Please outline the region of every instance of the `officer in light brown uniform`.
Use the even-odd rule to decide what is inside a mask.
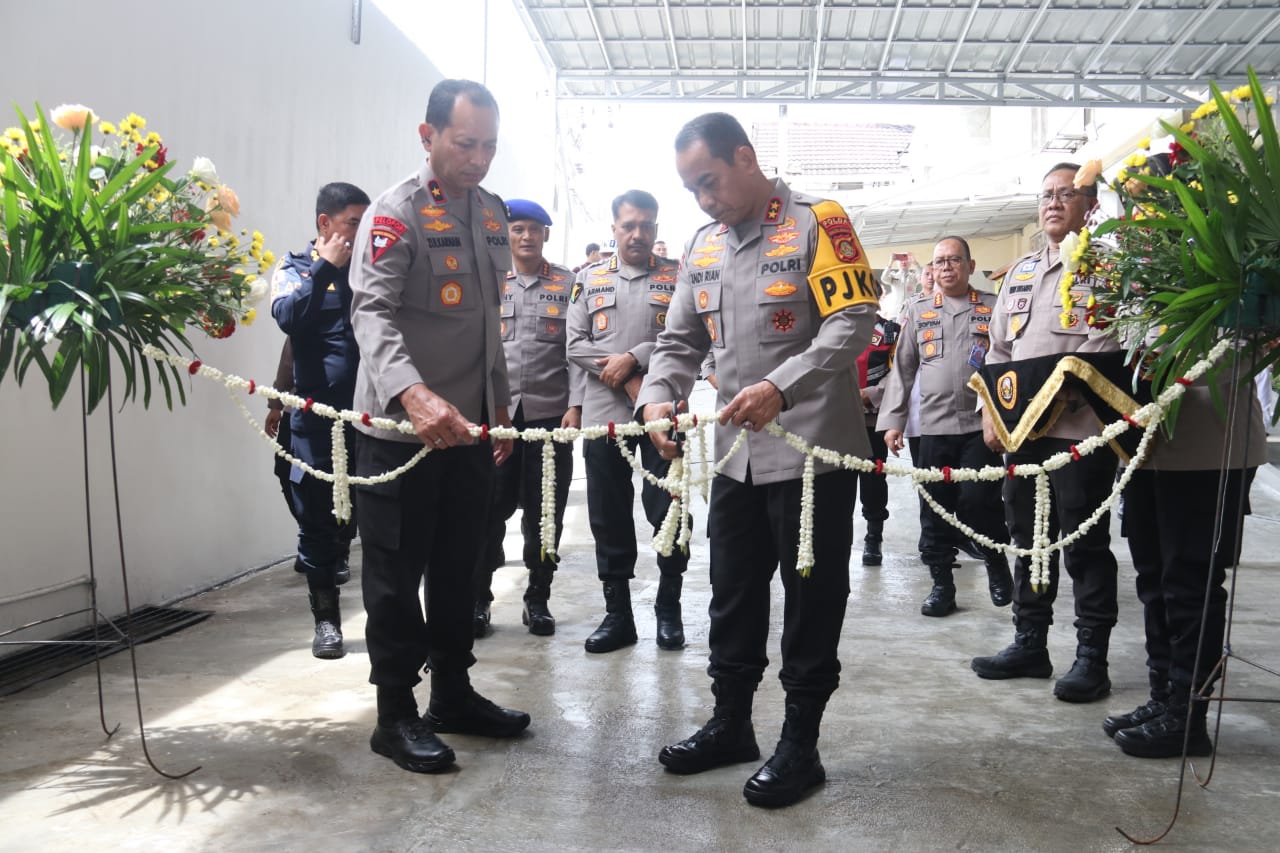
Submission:
[[[503,288],[500,329],[507,363],[513,425],[520,430],[580,427],[581,401],[573,399],[572,386],[581,395],[580,371],[568,362],[566,352],[566,325],[573,275],[569,269],[546,261],[543,250],[552,222],[544,207],[530,200],[514,199],[507,201],[512,258],[515,269],[508,273]],[[493,571],[504,563],[503,541],[508,518],[522,505],[523,561],[529,572],[521,620],[533,635],[553,635],[556,625],[547,604],[558,558],[544,552],[542,537],[542,444],[520,441],[514,445],[511,458],[499,467],[485,554],[476,574],[475,632],[478,638],[488,633]],[[555,442],[554,543],[558,547],[573,469],[571,444]]]
[[[934,296],[909,302],[877,425],[885,434],[885,443],[895,456],[903,449],[912,385],[918,378],[920,390],[920,454],[912,463],[921,468],[980,468],[1001,463],[998,456],[985,445],[975,392],[966,386],[970,376],[983,365],[990,346],[989,334],[995,295],[980,293],[969,284],[976,265],[964,238],[946,236],[935,245],[933,260]],[[921,554],[934,584],[920,611],[924,616],[943,617],[956,610],[953,565],[960,539],[960,533],[929,507],[922,513]],[[1002,544],[1009,542],[1000,509],[1000,483],[988,481],[927,484],[928,493],[943,507],[980,534]],[[1007,606],[1013,593],[1007,558],[997,548],[984,551],[992,604]]]
[[[1048,242],[1044,249],[1015,261],[1010,267],[993,318],[988,363],[1002,363],[1055,354],[1115,351],[1120,346],[1111,336],[1092,329],[1085,320],[1086,283],[1076,289],[1076,305],[1065,325],[1059,284],[1064,266],[1058,247],[1067,234],[1080,231],[1097,200],[1095,185],[1074,187],[1077,164],[1065,163],[1054,166],[1043,178],[1039,207],[1040,223]],[[1070,672],[1055,683],[1054,695],[1065,702],[1093,702],[1110,692],[1107,659],[1110,632],[1117,619],[1117,567],[1110,546],[1109,515],[1105,515],[1081,539],[1063,549],[1062,556],[1074,587],[1078,654]],[[1058,586],[1057,554],[1050,567],[1049,591],[1037,594],[1031,587],[1028,557],[1016,559],[1014,578],[1014,642],[996,655],[973,658],[972,667],[981,678],[996,679],[1024,677],[1048,678],[1053,672],[1045,642]],[[1050,473],[1053,530],[1068,533],[1076,530],[1110,494],[1117,465],[1116,454],[1104,448]],[[1099,421],[1092,408],[1076,393],[1063,399],[1066,409],[1048,433],[1004,457],[1007,464],[1038,464],[1099,432]],[[1005,515],[1013,543],[1022,548],[1032,548],[1035,496],[1035,478],[1019,477],[1004,480]],[[1004,450],[993,428],[992,414],[983,409],[984,433],[991,449]]]
[[[784,182],[765,177],[743,127],[730,115],[712,112],[687,123],[676,138],[677,169],[684,183],[715,222],[703,227],[688,244],[667,327],[660,337],[636,406],[647,422],[670,415],[672,402],[688,395],[706,352],[715,351],[721,421],[749,429],[746,443],[713,481],[708,523],[712,588],[709,667],[716,703],[712,718],[692,737],[662,749],[658,760],[673,773],[692,773],[760,757],[750,716],[753,696],[766,668],[772,576],[781,571],[784,592],[781,681],[786,691],[785,724],[775,754],[745,783],[744,796],[755,806],[780,806],[795,802],[826,778],[816,747],[822,713],[839,680],[838,644],[847,602],[857,473],[816,463],[813,490],[813,565],[803,577],[797,567],[804,457],[784,441],[760,430],[771,421],[821,447],[865,458],[869,453],[855,361],[871,340],[877,309],[874,279],[846,213],[837,203],[793,192]],[[737,431],[723,428],[716,433],[716,456],[724,457]],[[651,432],[651,438],[669,459],[678,448],[664,435]]]
[[[353,246],[351,319],[361,356],[353,407],[370,415],[412,423],[413,436],[359,424],[354,469],[359,476],[380,475],[406,464],[426,446],[431,451],[404,474],[386,483],[360,487],[357,516],[364,551],[362,576],[371,682],[377,686],[378,721],[371,740],[371,749],[413,772],[439,772],[453,763],[455,754],[434,733],[454,732],[495,737],[511,737],[528,727],[529,714],[500,708],[471,688],[473,577],[483,543],[495,468],[511,452],[510,441],[474,440],[469,428],[484,423],[507,425],[510,393],[500,337],[500,289],[511,259],[502,200],[479,188],[497,148],[498,108],[488,89],[468,80],[444,80],[433,89],[419,134],[430,159],[419,170],[380,195],[365,214]],[[426,715],[420,719],[413,691],[429,658],[432,696]],[[425,580],[426,620],[419,603],[419,585]]]
[[[581,414],[584,425],[631,422],[634,402],[658,334],[664,326],[677,279],[678,263],[653,256],[658,203],[650,193],[633,189],[617,197],[612,204],[615,255],[581,272],[569,308],[567,356],[587,374]],[[658,477],[665,477],[670,465],[647,440],[599,438],[585,443],[588,514],[595,543],[598,574],[602,582],[607,612],[600,626],[585,642],[587,652],[607,653],[638,641],[630,601],[629,580],[634,577],[637,549],[633,511],[634,500],[633,471],[615,444],[623,443],[640,456],[645,468]],[[673,651],[685,645],[679,595],[689,556],[677,550],[670,556],[656,556],[660,577],[655,607],[657,646]],[[671,503],[668,492],[644,481],[641,498],[647,520],[657,532]]]

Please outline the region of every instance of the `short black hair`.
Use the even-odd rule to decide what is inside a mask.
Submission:
[[[652,194],[642,190],[631,189],[625,192],[614,199],[612,203],[612,216],[616,221],[621,205],[627,204],[641,210],[658,211],[659,207],[657,200]]]
[[[586,244],[585,254],[589,255],[600,250],[600,244],[593,242]]]
[[[371,201],[368,195],[361,189],[353,184],[342,182],[334,182],[325,185],[318,191],[315,207],[315,215],[317,222],[320,215],[334,216],[350,205],[370,205]]]
[[[962,237],[955,235],[948,235],[940,238],[935,245],[945,241],[954,241],[959,243],[962,247],[964,254],[965,260],[972,260],[971,250],[967,241]]]
[[[1081,168],[1080,164],[1069,162],[1061,162],[1056,164],[1047,171],[1044,176],[1046,178],[1052,173],[1060,171],[1070,171],[1074,174]],[[1098,192],[1096,183],[1078,188],[1080,191],[1089,196],[1097,196]]]
[[[450,126],[455,102],[460,95],[465,96],[474,106],[488,108],[498,112],[498,105],[492,93],[482,84],[464,79],[444,79],[437,84],[430,93],[426,112],[425,121],[437,130],[442,130]]]
[[[740,123],[731,114],[720,112],[702,114],[686,123],[679,132],[675,141],[675,150],[682,153],[699,141],[704,142],[713,157],[732,163],[736,149],[741,146],[753,147],[747,134]]]

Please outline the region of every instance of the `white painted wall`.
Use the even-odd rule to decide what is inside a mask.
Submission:
[[[350,180],[374,196],[422,162],[417,130],[430,88],[443,76],[419,47],[444,38],[482,50],[486,30],[473,23],[460,30],[447,2],[419,3],[455,30],[418,33],[417,44],[397,30],[376,3],[364,0],[361,44],[351,43],[351,0],[225,0],[217,4],[115,0],[105,5],[73,0],[43,0],[35,5],[4,0],[0,42],[3,109],[81,101],[112,122],[132,111],[144,116],[185,170],[195,155],[209,156],[242,200],[240,225],[261,229],[275,254],[302,247],[310,235],[315,192],[325,181]],[[191,380],[187,405],[168,412],[162,401],[145,410],[138,401],[118,410],[116,428],[125,547],[134,605],[167,601],[292,554],[295,531],[273,476],[267,444],[253,434],[222,388],[206,380]],[[87,574],[88,564],[78,398],[71,395],[55,413],[35,370],[21,390],[7,374],[0,385],[0,601]],[[503,142],[487,186],[505,196],[552,194],[554,118],[549,105],[540,113],[541,69],[529,67],[494,91],[504,105]],[[112,505],[105,405],[89,420],[94,548],[103,611],[113,615],[123,609]],[[191,333],[200,359],[223,370],[270,383],[283,337],[262,305],[258,323],[221,342]],[[0,607],[0,630],[88,604],[87,589],[82,587]],[[248,397],[253,414],[262,417],[263,401]],[[493,3],[495,13],[514,14],[507,3]],[[17,122],[0,116],[0,128]],[[490,68],[504,58],[490,54]]]

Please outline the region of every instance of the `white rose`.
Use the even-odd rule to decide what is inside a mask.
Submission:
[[[254,279],[249,292],[244,301],[246,305],[250,306],[258,304],[265,296],[268,290],[268,286],[266,281],[260,277]]]
[[[1075,257],[1077,251],[1079,247],[1081,238],[1079,233],[1074,231],[1068,233],[1063,239],[1059,247],[1059,256],[1068,272],[1074,273],[1079,266],[1079,259]]]
[[[194,178],[209,184],[214,184],[218,183],[218,177],[214,163],[207,157],[200,156],[195,158],[190,173]]]

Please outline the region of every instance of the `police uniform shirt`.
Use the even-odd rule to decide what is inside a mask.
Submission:
[[[661,334],[636,406],[686,399],[705,353],[714,351],[720,408],[744,388],[767,378],[783,394],[784,410],[777,419],[783,428],[825,448],[866,458],[869,454],[855,361],[871,340],[877,309],[874,279],[846,213],[838,203],[796,193],[779,180],[762,216],[732,228],[713,222],[701,228],[687,246],[666,328]],[[749,469],[753,484],[766,484],[800,478],[805,458],[780,439],[762,431],[747,433],[746,446],[729,460],[722,473],[744,483]],[[716,457],[723,457],[736,438],[736,429],[715,430]],[[832,470],[828,464],[816,462],[816,471]]]
[[[976,393],[966,386],[970,376],[982,365],[990,346],[990,325],[996,297],[970,288],[960,297],[948,297],[938,288],[932,298],[913,301],[907,307],[893,367],[889,376],[877,426],[881,430],[904,430],[908,420],[912,385],[918,379],[920,392],[919,429],[921,435],[957,435],[980,431],[982,424]]]
[[[283,390],[293,389],[301,396],[341,408],[351,407],[359,359],[359,354],[349,318],[351,295],[347,269],[336,267],[319,256],[312,242],[303,252],[287,254],[277,265],[271,280],[271,314],[291,342],[293,377]]]
[[[570,404],[570,374],[566,351],[566,325],[573,280],[572,274],[567,268],[545,262],[536,274],[508,273],[503,288],[500,329],[507,365],[512,414],[521,405],[525,420],[561,418]]]
[[[582,274],[570,301],[567,348],[569,359],[587,373],[582,404],[582,425],[629,422],[633,416],[631,402],[624,388],[610,388],[599,378],[603,368],[595,360],[614,354],[629,353],[636,359],[640,373],[647,370],[656,339],[666,322],[677,279],[678,264],[651,256],[644,268],[634,268],[622,263],[615,254],[608,260],[592,266]]]
[[[356,237],[351,268],[352,321],[362,357],[356,385],[354,409],[376,416],[408,420],[397,396],[418,381],[456,407],[463,417],[475,423],[494,416],[496,406],[509,406],[510,394],[500,332],[501,288],[511,262],[504,203],[496,196],[480,188],[460,198],[447,197],[428,164],[379,196],[367,210]],[[406,442],[420,441],[416,436],[383,431],[357,424],[357,428],[377,437]]]
[[[1074,306],[1068,328],[1061,322],[1062,306],[1059,284],[1063,268],[1056,246],[1047,246],[1038,252],[1021,258],[1010,267],[996,304],[991,325],[991,348],[986,361],[992,364],[1003,363],[1048,355],[1078,352],[1106,352],[1121,349],[1119,344],[1110,334],[1095,330],[1085,322],[1085,303],[1089,294],[1088,282],[1080,282],[1073,289]],[[1075,392],[1069,392],[1067,407],[1046,436],[1071,440],[1087,438],[1099,432],[1098,420],[1090,406]],[[1025,389],[1027,393],[1034,393],[1034,389]]]

